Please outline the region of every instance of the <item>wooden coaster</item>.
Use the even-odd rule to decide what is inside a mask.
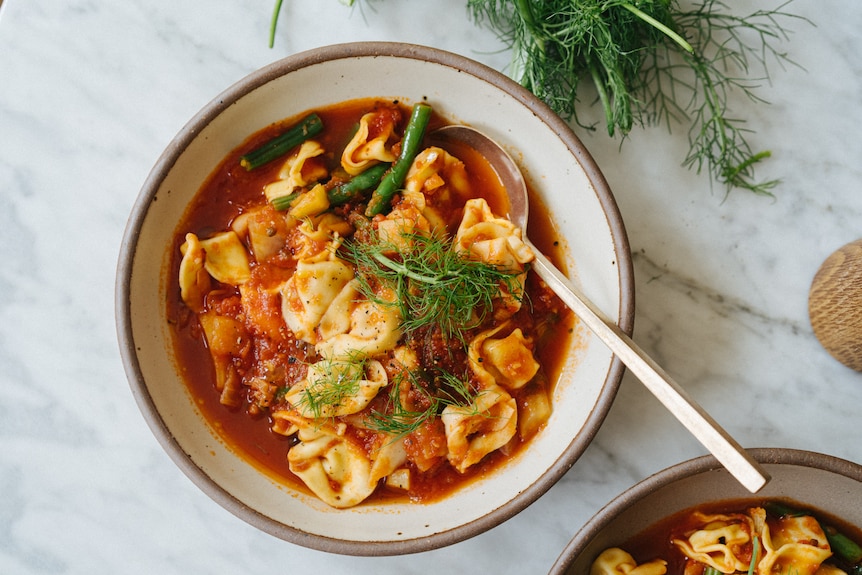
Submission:
[[[822,345],[832,356],[845,365],[857,371],[862,371],[862,239],[846,245],[836,251],[825,260],[814,277],[809,294],[809,316],[814,333]]]

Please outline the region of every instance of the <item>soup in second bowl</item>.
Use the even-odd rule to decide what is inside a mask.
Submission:
[[[825,514],[790,501],[774,499],[725,501],[686,510],[660,522],[620,546],[606,549],[597,556],[591,566],[591,575],[712,575],[727,574],[772,575],[790,574],[805,575],[862,575],[862,535],[859,530]]]

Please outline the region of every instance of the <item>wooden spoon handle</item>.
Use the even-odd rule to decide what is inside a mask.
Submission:
[[[623,331],[580,292],[568,278],[564,275],[534,246],[528,242],[535,255],[533,269],[549,286],[608,347],[649,390],[711,453],[743,486],[753,493],[759,491],[769,480],[769,476],[751,456],[726,432],[657,364]]]

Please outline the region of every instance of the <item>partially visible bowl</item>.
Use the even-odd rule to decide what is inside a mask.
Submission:
[[[355,43],[321,48],[280,60],[248,76],[212,100],[178,133],[153,168],[133,209],[122,244],[116,287],[116,311],[121,353],[135,399],[157,439],[181,470],[215,501],[245,521],[277,537],[314,549],[355,555],[386,555],[416,552],[451,544],[488,530],[519,512],[550,488],[577,460],[595,435],[614,399],[623,367],[593,335],[579,331],[554,393],[554,414],[529,448],[491,475],[431,504],[379,503],[338,511],[265,475],[230,448],[208,424],[186,388],[175,363],[166,314],[169,249],[179,221],[193,196],[217,164],[249,135],[271,124],[320,106],[363,97],[397,98],[406,103],[428,99],[448,121],[469,123],[501,141],[519,161],[535,191],[541,196],[564,240],[568,270],[597,304],[627,332],[632,330],[634,306],[631,258],[621,217],[602,174],[567,124],[526,90],[499,73],[466,58],[430,48],[394,43]]]
[[[644,480],[621,494],[601,510],[579,530],[553,565],[551,575],[589,575],[592,563],[601,552],[610,547],[618,547],[653,525],[677,513],[700,505],[737,499],[787,499],[862,529],[862,465],[824,454],[790,449],[761,448],[747,450],[771,476],[771,481],[754,496],[744,488],[711,456],[696,458],[666,469]]]

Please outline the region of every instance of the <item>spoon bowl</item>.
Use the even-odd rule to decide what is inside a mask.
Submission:
[[[537,274],[585,324],[709,451],[750,492],[755,493],[765,486],[769,479],[767,472],[647,354],[594,304],[546,257],[530,242],[526,234],[529,206],[527,186],[522,173],[510,155],[495,141],[481,132],[465,125],[451,125],[436,130],[433,135],[436,139],[460,142],[471,147],[485,158],[496,172],[506,190],[509,202],[509,219],[523,231],[523,240],[536,255],[531,267]]]

